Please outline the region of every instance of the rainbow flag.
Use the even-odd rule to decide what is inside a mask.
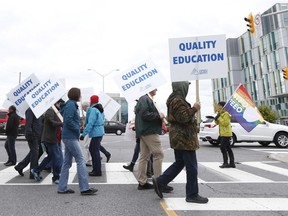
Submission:
[[[265,121],[261,114],[258,110],[247,91],[244,86],[240,84],[235,91],[224,107],[225,111],[226,109],[234,119],[248,132],[249,132],[254,129],[257,125]]]

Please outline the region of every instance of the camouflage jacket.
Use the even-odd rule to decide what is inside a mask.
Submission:
[[[167,103],[168,111],[168,121],[170,125],[169,131],[169,135],[170,143],[171,148],[178,150],[197,150],[199,147],[197,132],[197,122],[195,118],[195,113],[198,111],[193,107],[186,101],[184,97],[178,96],[174,96],[176,97],[168,99]]]

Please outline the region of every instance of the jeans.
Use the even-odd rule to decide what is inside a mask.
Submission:
[[[17,160],[16,152],[15,147],[15,143],[17,136],[7,136],[5,144],[5,148],[8,156],[8,162],[11,162],[16,164]]]
[[[63,139],[63,142],[65,146],[65,150],[64,159],[61,171],[60,178],[58,186],[58,190],[59,192],[63,192],[67,191],[68,187],[69,170],[72,165],[73,156],[74,157],[77,164],[77,173],[79,184],[80,193],[81,192],[89,189],[88,176],[85,163],[84,157],[82,153],[79,141],[76,139]]]
[[[94,173],[101,174],[101,166],[100,149],[102,137],[93,137],[91,140],[89,147],[89,149],[92,159],[92,165],[93,167],[92,172]]]
[[[134,164],[135,164],[139,156],[140,148],[140,138],[136,138],[136,145],[135,146],[133,155],[131,163],[132,162]]]
[[[38,166],[39,150],[39,137],[31,137],[33,138],[26,140],[28,141],[28,145],[30,150],[29,152],[23,160],[16,165],[17,169],[23,170],[30,162],[30,170],[33,169]]]
[[[54,181],[58,180],[60,176],[61,166],[62,166],[61,161],[61,155],[59,154],[58,145],[58,144],[45,143],[46,148],[47,156],[44,158],[39,166],[34,168],[34,171],[38,173],[40,173],[50,162],[52,163],[52,167],[53,173],[52,181]],[[62,152],[61,153],[62,155]]]
[[[159,185],[166,185],[172,181],[182,170],[185,165],[186,169],[186,175],[187,179],[186,186],[186,198],[191,198],[197,195],[199,191],[198,188],[198,168],[197,163],[196,152],[194,151],[178,150],[174,150],[175,161],[171,166],[166,169],[162,175],[157,178],[157,181]]]

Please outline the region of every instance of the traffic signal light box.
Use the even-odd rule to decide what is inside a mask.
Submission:
[[[288,67],[284,67],[282,70],[283,74],[283,78],[286,80],[288,80]]]
[[[247,27],[250,27],[246,30],[249,31],[251,35],[255,33],[255,30],[254,17],[251,12],[247,17],[244,18],[245,21],[248,22]]]

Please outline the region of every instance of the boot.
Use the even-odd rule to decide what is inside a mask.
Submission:
[[[230,165],[228,163],[224,163],[220,166],[218,167],[222,168],[230,168]]]
[[[123,165],[123,168],[129,170],[131,172],[133,172],[133,169],[135,164],[132,163],[132,162],[128,165]]]
[[[234,162],[230,162],[229,165],[229,167],[234,168],[236,168],[236,166]]]

